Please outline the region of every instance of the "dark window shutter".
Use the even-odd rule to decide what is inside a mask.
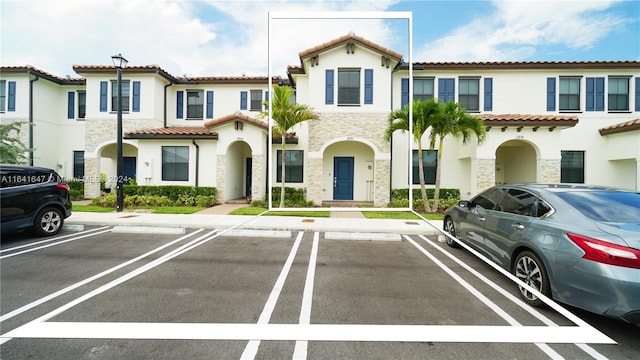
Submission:
[[[74,119],[75,117],[74,108],[75,104],[75,92],[71,91],[69,92],[68,93],[68,111],[67,118],[70,119]]]
[[[640,111],[640,77],[636,77],[635,80],[635,111]]]
[[[241,91],[240,94],[240,109],[243,110],[247,110],[247,91]]]
[[[373,104],[373,69],[365,69],[364,74],[364,104]]]
[[[100,84],[100,112],[106,112],[107,110],[107,99],[108,93],[107,95],[108,87],[108,82],[106,81],[101,81]]]
[[[492,78],[484,78],[484,111],[492,111]]]
[[[184,109],[183,111],[184,105],[184,91],[177,91],[176,96],[176,118],[181,120],[184,116]]]
[[[265,91],[265,101],[268,102],[269,100],[269,91]],[[264,107],[264,110],[268,110],[268,106],[266,104]]]
[[[594,111],[595,109],[595,78],[587,77],[589,78],[586,78],[586,111]]]
[[[597,77],[599,78],[595,78],[595,110],[598,111],[604,111],[605,87],[605,78],[603,77]]]
[[[15,111],[16,109],[16,82],[14,81],[9,81],[8,84],[8,97],[7,102],[8,100],[7,107],[7,111]]]
[[[330,105],[334,104],[334,70],[332,69],[327,69],[325,72],[325,104]]]
[[[556,109],[556,79],[552,77],[548,77],[550,78],[547,78],[547,111],[555,111]]]
[[[213,107],[214,95],[214,91],[207,91],[206,94],[206,118],[209,119],[213,119]]]
[[[135,112],[140,112],[140,81],[133,81],[132,96],[132,111]]]
[[[404,109],[405,106],[409,104],[409,79],[407,78],[402,78],[401,81],[401,109]]]
[[[455,79],[449,78],[438,79],[438,97],[440,101],[445,102],[455,101]]]

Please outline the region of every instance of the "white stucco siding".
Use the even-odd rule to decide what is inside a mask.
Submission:
[[[304,91],[300,91],[297,98],[298,103],[308,104],[318,111],[323,113],[338,112],[354,112],[354,107],[363,112],[373,112],[390,111],[391,68],[381,66],[380,54],[376,53],[364,48],[356,47],[355,54],[347,54],[344,47],[339,47],[320,54],[318,66],[308,67],[308,83],[314,86],[306,86]],[[360,84],[359,105],[353,106],[338,106],[338,70],[342,68],[349,68],[360,69]],[[326,85],[325,74],[327,69],[334,70],[334,103],[330,105],[325,105],[325,89]],[[373,69],[373,104],[365,104],[365,69]],[[298,83],[298,89],[303,84]]]

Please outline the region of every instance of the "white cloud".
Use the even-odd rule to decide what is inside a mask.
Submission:
[[[416,49],[417,58],[427,61],[516,61],[536,56],[540,48],[547,46],[560,46],[571,49],[589,49],[598,41],[608,36],[619,27],[631,20],[612,15],[604,15],[600,13],[618,1],[591,1],[493,1],[494,13],[475,19],[465,26],[456,29],[444,37]]]
[[[267,71],[267,28],[269,11],[385,11],[394,1],[349,2],[305,1],[207,1],[133,0],[123,1],[61,0],[52,5],[50,1],[32,0],[28,1],[2,1],[1,24],[0,60],[3,66],[30,64],[59,76],[77,76],[72,70],[72,65],[110,65],[110,56],[120,52],[133,65],[157,64],[175,76],[232,75],[265,75]],[[313,25],[313,21],[299,21],[289,20],[291,27],[280,26],[285,22],[273,22],[273,38],[278,51],[273,53],[273,74],[285,75],[287,65],[299,64],[298,52],[353,31],[385,46],[390,46],[394,39],[390,29],[377,20],[364,21],[346,20],[339,22]]]

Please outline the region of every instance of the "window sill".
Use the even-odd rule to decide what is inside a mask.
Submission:
[[[559,110],[559,113],[582,113],[582,111],[580,110]]]
[[[339,104],[336,106],[343,107],[359,107],[362,105],[358,104]]]
[[[606,112],[614,114],[629,114],[633,112],[629,110],[628,110],[609,110]]]
[[[189,121],[194,121],[203,120],[203,118],[187,118],[184,120]]]

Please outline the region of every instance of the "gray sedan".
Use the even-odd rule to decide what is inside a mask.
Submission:
[[[491,187],[468,201],[461,201],[446,211],[443,228],[457,239],[474,248],[527,284],[544,294],[560,302],[596,313],[621,319],[634,324],[640,324],[640,193],[605,187],[571,184],[513,184]],[[543,303],[532,292],[520,286],[520,296],[532,306],[539,306]],[[457,241],[447,237],[448,246],[457,247]]]

